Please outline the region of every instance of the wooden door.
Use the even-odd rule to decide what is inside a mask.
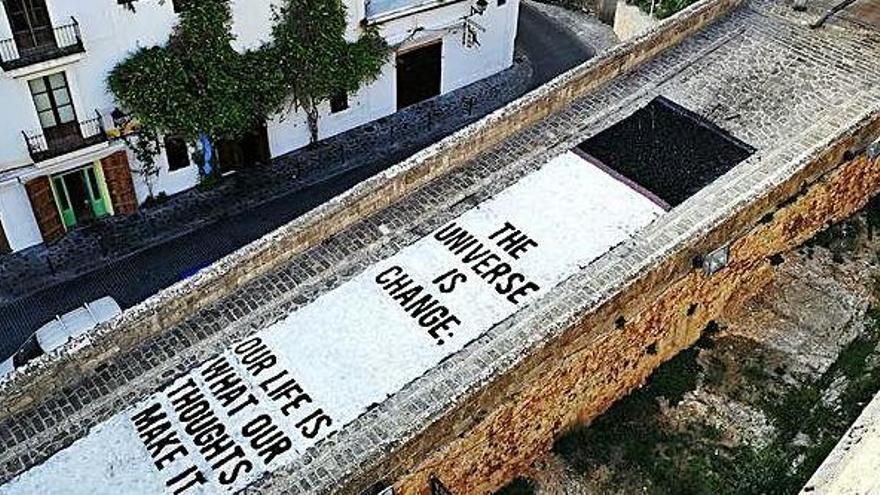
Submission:
[[[242,150],[242,158],[244,166],[253,166],[259,164],[269,164],[271,159],[268,139],[267,126],[263,123],[256,127],[253,131],[249,133],[239,142]]]
[[[217,159],[221,172],[225,171],[242,169],[260,164],[269,164],[271,159],[268,139],[267,126],[263,123],[256,127],[239,140],[224,139],[219,141],[215,147]]]
[[[37,223],[42,236],[45,242],[50,243],[62,237],[65,231],[53,194],[51,185],[48,177],[42,176],[30,181],[25,185]]]
[[[119,151],[101,160],[101,165],[111,202],[113,211],[117,214],[128,214],[133,213],[137,210],[138,204],[130,169],[129,165],[128,156],[125,151]]]
[[[442,64],[442,42],[438,42],[399,53],[396,61],[397,83],[397,107],[401,109],[439,95],[441,90]]]

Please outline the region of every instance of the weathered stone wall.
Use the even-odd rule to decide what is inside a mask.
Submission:
[[[659,25],[653,30],[616,47],[431,147],[387,171],[362,183],[350,191],[231,255],[192,278],[169,288],[128,311],[119,319],[74,342],[51,355],[38,360],[0,382],[0,418],[22,410],[37,398],[56,392],[119,353],[127,351],[229,294],[233,289],[285,264],[299,254],[366,217],[390,205],[439,176],[447,173],[510,136],[568,105],[574,100],[604,85],[618,76],[633,70],[735,8],[742,0],[704,0]]]
[[[854,213],[880,190],[880,158],[870,160],[864,150],[867,142],[880,136],[880,113],[861,123],[779,185],[749,203],[643,275],[611,299],[585,311],[582,317],[554,340],[531,354],[512,370],[492,381],[387,459],[364,479],[398,478],[396,494],[429,494],[428,479],[434,474],[455,494],[490,493],[523,470],[552,444],[553,439],[569,425],[597,417],[620,398],[641,385],[658,365],[695,343],[708,323],[749,298],[774,276],[770,257],[798,246],[821,229]],[[729,243],[731,252],[730,265],[710,277],[694,266],[695,255]],[[354,481],[343,493],[355,493],[367,483]]]

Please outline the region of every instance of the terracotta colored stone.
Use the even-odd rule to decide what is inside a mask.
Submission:
[[[775,211],[772,223],[760,224],[760,209],[747,209],[749,219],[741,215],[725,227],[728,234],[735,233],[742,224],[753,226],[731,243],[731,264],[710,278],[695,268],[671,283],[660,283],[654,276],[645,277],[657,286],[653,290],[637,284],[583,319],[560,339],[530,357],[516,371],[499,378],[472,400],[479,404],[487,394],[496,394],[496,399],[480,407],[491,412],[481,420],[454,415],[432,427],[431,431],[456,432],[456,437],[427,435],[408,447],[415,451],[433,442],[433,452],[405,475],[396,486],[398,494],[428,495],[428,476],[437,475],[454,494],[489,494],[526,469],[542,453],[547,451],[556,437],[568,426],[596,418],[622,397],[643,384],[657,366],[694,344],[709,321],[743,304],[774,277],[768,256],[795,248],[831,222],[842,220],[859,210],[880,188],[880,159],[871,161],[863,154],[813,179],[805,191],[795,189],[796,201]],[[755,201],[755,205],[783,203],[800,177],[794,177],[763,201]],[[846,142],[814,162],[821,167],[838,161]],[[608,331],[617,315],[626,314],[626,325],[622,330]],[[688,261],[687,253],[680,253],[674,264],[685,265]],[[688,316],[687,307],[698,303],[699,310]],[[656,354],[646,351],[653,344]]]

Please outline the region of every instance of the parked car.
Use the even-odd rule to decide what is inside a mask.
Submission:
[[[0,377],[10,373],[15,369],[43,354],[49,353],[62,346],[70,340],[86,333],[101,324],[111,320],[123,312],[120,307],[112,297],[105,297],[85,304],[74,310],[59,316],[43,326],[11,357],[0,364]]]

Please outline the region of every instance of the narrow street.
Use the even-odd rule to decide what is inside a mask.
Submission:
[[[594,56],[595,52],[592,48],[573,35],[569,30],[554,22],[535,8],[523,2],[520,12],[517,41],[517,48],[522,51],[533,64],[534,75],[531,88],[535,88]]]

